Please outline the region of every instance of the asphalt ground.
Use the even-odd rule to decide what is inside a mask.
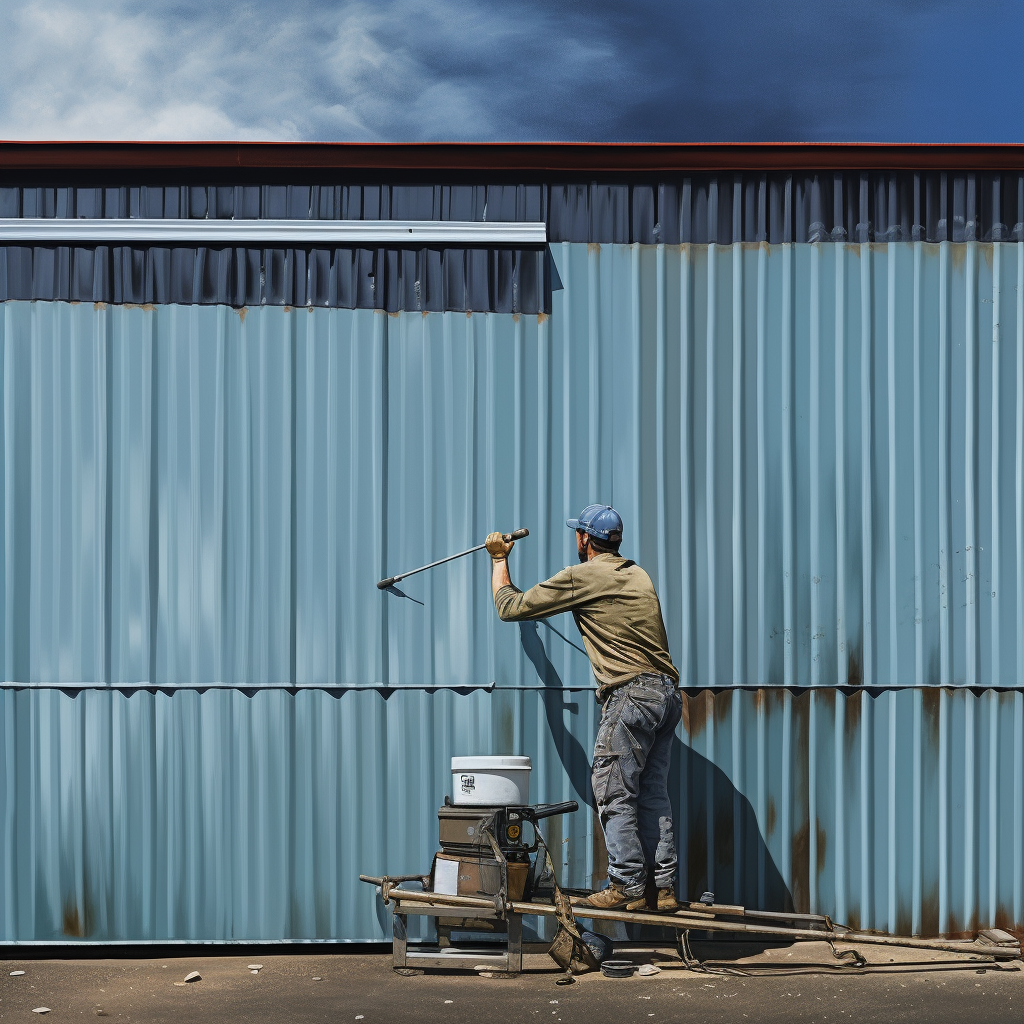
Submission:
[[[151,959],[17,959],[15,955],[52,956],[54,951],[32,953],[5,946],[0,970],[0,1021],[84,1021],[95,1017],[137,1022],[363,1022],[367,1024],[397,1024],[404,1021],[543,1022],[575,1024],[675,1021],[920,1022],[1024,1021],[1024,965],[1017,961],[995,965],[950,954],[875,947],[858,947],[869,963],[868,969],[838,968],[826,943],[805,943],[767,948],[732,942],[695,944],[697,955],[759,975],[755,977],[698,973],[683,968],[671,949],[618,948],[614,957],[662,967],[656,976],[615,979],[589,973],[568,987],[555,984],[562,975],[545,953],[526,954],[523,974],[512,978],[486,977],[463,971],[430,971],[410,977],[393,973],[389,952],[247,952],[242,956],[181,951]],[[201,980],[180,985],[192,970],[200,972]],[[32,1009],[45,1006],[51,1013],[37,1016]],[[263,965],[256,975],[247,968],[252,962]]]

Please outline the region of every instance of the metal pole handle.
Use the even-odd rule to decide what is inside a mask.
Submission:
[[[384,590],[406,577],[437,566],[485,548],[486,544],[480,544],[469,549],[395,576],[377,582],[378,589]],[[524,527],[509,534],[502,534],[503,538],[507,542],[518,540],[529,536],[529,530]]]
[[[540,820],[552,816],[575,812],[580,808],[578,802],[573,800],[561,802],[562,803],[537,805],[524,812],[524,816],[530,819]]]

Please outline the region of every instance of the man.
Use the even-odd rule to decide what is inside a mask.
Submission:
[[[582,637],[598,684],[597,699],[603,706],[592,769],[592,784],[608,853],[609,886],[582,902],[597,909],[644,909],[648,861],[653,861],[659,911],[678,910],[675,892],[677,861],[671,806],[667,787],[672,739],[682,713],[677,670],[672,662],[658,596],[646,571],[619,554],[623,525],[619,514],[611,506],[591,505],[566,525],[575,530],[579,565],[568,567],[524,593],[511,584],[507,558],[514,544],[495,532],[487,536],[486,547],[492,558],[492,591],[496,610],[503,621],[535,620],[571,610]]]

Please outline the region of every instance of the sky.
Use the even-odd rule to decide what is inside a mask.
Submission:
[[[252,0],[0,0],[0,139],[51,139],[395,141],[821,141],[1024,142],[1024,0],[639,0],[568,2],[558,0]]]

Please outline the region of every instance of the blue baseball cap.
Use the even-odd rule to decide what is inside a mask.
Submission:
[[[582,531],[601,540],[608,541],[621,540],[623,529],[622,519],[615,509],[609,506],[595,504],[587,507],[581,512],[578,518],[566,520],[566,524],[570,529]]]

